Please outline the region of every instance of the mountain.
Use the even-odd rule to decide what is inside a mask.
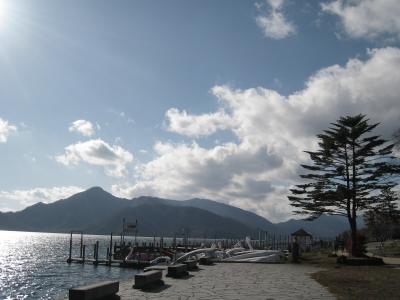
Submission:
[[[337,216],[327,216],[325,215],[313,221],[300,220],[292,219],[285,222],[277,223],[275,224],[256,214],[236,207],[210,200],[196,198],[184,201],[171,200],[151,197],[141,197],[132,199],[134,206],[146,204],[160,204],[177,206],[194,207],[202,209],[211,212],[220,216],[230,218],[238,221],[253,229],[253,236],[258,238],[258,228],[269,233],[286,234],[290,234],[301,228],[303,228],[317,237],[333,237],[341,233],[349,228],[348,222],[346,218]],[[360,226],[363,226],[362,220],[359,221]]]
[[[91,233],[101,233],[113,231],[118,233],[121,229],[121,219],[126,218],[128,222],[138,220],[138,228],[140,235],[145,236],[175,236],[173,235],[181,236],[186,232],[189,236],[196,237],[238,238],[245,236],[254,231],[253,229],[235,220],[221,217],[208,211],[192,207],[176,206],[166,205],[157,203],[155,204],[144,204],[139,206],[127,208],[109,218],[104,220],[101,224],[87,229]]]
[[[65,232],[74,229],[81,229],[86,227],[90,224],[95,224],[112,214],[116,213],[125,207],[129,205],[130,201],[126,199],[117,198],[98,187],[95,187],[74,195],[66,199],[63,199],[52,203],[46,204],[39,202],[21,211],[13,213],[7,213],[0,215],[0,228],[6,229],[55,232]]]
[[[330,216],[323,216],[312,222],[301,220],[292,220],[276,224],[271,223],[266,219],[251,212],[225,204],[210,200],[197,198],[184,201],[172,200],[146,196],[135,198],[130,200],[116,197],[98,187],[94,187],[72,196],[49,204],[37,203],[19,212],[0,213],[0,229],[14,230],[54,232],[67,232],[71,230],[81,230],[87,233],[107,234],[111,232],[120,232],[123,218],[139,221],[139,235],[158,235],[171,236],[175,234],[182,235],[182,229],[186,230],[190,236],[205,237],[242,237],[246,235],[251,235],[257,239],[259,229],[272,233],[287,234],[303,228],[319,237],[332,237],[343,231],[348,229],[347,219]]]
[[[292,233],[300,228],[302,228],[309,232],[315,237],[333,237],[349,229],[349,225],[348,221],[345,217],[339,216],[330,216],[322,215],[317,219],[312,221],[302,220],[298,220],[292,219],[285,222],[277,223],[276,226],[284,233]],[[357,221],[358,221],[358,227],[360,228],[364,227],[364,223],[362,217],[359,217]]]
[[[214,213],[223,217],[226,217],[237,220],[246,225],[252,228],[264,230],[264,231],[275,232],[279,230],[273,223],[262,217],[256,214],[236,207],[206,199],[200,199],[196,198],[190,200],[184,201],[183,204],[187,206],[195,207],[210,211]]]
[[[278,228],[272,223],[266,219],[254,213],[232,206],[211,200],[203,199],[196,198],[184,201],[171,200],[152,197],[140,197],[138,198],[133,198],[132,201],[135,206],[146,204],[159,204],[176,206],[193,207],[201,209],[213,213],[222,217],[236,220],[244,224],[249,227],[257,230],[259,229],[270,232],[277,232]]]
[[[0,213],[0,229],[34,231],[59,232],[67,232],[71,230],[81,230],[87,233],[107,234],[112,231],[120,232],[123,218],[130,220],[138,219],[141,235],[167,235],[171,236],[175,233],[182,235],[183,228],[191,236],[206,237],[242,237],[254,231],[251,227],[245,225],[236,220],[226,218],[200,208],[180,206],[178,201],[148,197],[141,197],[135,200],[121,199],[110,194],[98,187],[94,187],[88,190],[50,204],[38,203],[18,212],[12,213]]]
[[[285,222],[280,223],[276,224],[282,232],[288,233],[292,233],[298,229],[302,228],[311,233],[315,237],[330,237],[335,236],[343,231],[348,230],[349,226],[346,218],[337,216],[326,216],[324,215],[313,221],[291,219]]]

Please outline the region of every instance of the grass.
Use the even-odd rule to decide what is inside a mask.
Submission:
[[[389,266],[340,266],[336,265],[336,258],[328,256],[328,252],[316,252],[304,253],[302,256],[301,263],[312,264],[323,268],[324,269],[313,274],[311,277],[322,285],[327,287],[338,299],[400,299],[400,291],[398,287],[400,280],[400,269]]]
[[[382,249],[380,243],[376,242],[372,242],[367,244],[367,251],[376,255],[387,257],[400,257],[400,241],[398,240],[389,240],[391,241],[386,241],[383,243],[383,247]]]

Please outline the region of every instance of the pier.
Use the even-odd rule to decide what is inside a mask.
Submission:
[[[159,256],[166,256],[173,257],[177,251],[186,252],[196,249],[202,246],[201,243],[189,243],[187,239],[185,239],[186,243],[184,245],[176,243],[176,239],[175,238],[172,244],[167,245],[162,237],[156,243],[156,239],[154,236],[154,242],[127,242],[122,234],[119,242],[113,241],[114,235],[112,232],[110,235],[110,241],[104,257],[100,257],[100,245],[98,240],[93,245],[89,245],[93,247],[93,255],[89,256],[86,255],[87,246],[84,242],[84,235],[82,231],[71,231],[70,234],[68,263],[100,265],[112,267],[143,269],[150,266],[150,260],[157,258]],[[73,239],[74,235],[79,235],[80,240],[79,245],[79,256],[73,256]],[[137,259],[125,260],[125,258],[133,248],[137,254],[138,252]]]
[[[112,267],[143,269],[150,266],[150,261],[160,256],[167,256],[171,258],[175,257],[176,253],[183,253],[202,248],[210,248],[212,244],[221,249],[229,249],[233,247],[242,240],[234,239],[191,239],[184,237],[179,240],[175,237],[171,238],[157,237],[153,237],[152,241],[137,240],[136,235],[130,242],[127,237],[122,234],[115,235],[112,232],[106,247],[104,241],[102,250],[99,241],[86,245],[83,231],[71,231],[70,234],[68,263],[72,263],[97,265]],[[273,234],[269,235],[265,232],[263,236],[260,234],[258,240],[251,240],[250,243],[255,250],[281,250],[290,251],[292,244],[292,240],[289,234]],[[314,247],[334,248],[332,241],[326,241],[319,239],[313,242]],[[78,251],[74,247],[73,238],[78,235],[79,241],[78,246],[75,242],[75,247],[79,247]],[[130,260],[125,259],[130,253],[134,248],[134,254]],[[87,250],[91,250],[89,254]]]

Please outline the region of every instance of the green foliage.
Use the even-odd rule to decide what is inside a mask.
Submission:
[[[317,135],[319,142],[319,149],[315,151],[307,151],[313,164],[301,166],[310,173],[299,175],[305,181],[291,190],[292,194],[288,197],[292,206],[296,208],[295,213],[308,215],[311,220],[317,218],[323,214],[347,216],[351,229],[353,244],[353,255],[357,249],[357,211],[374,208],[377,203],[377,191],[396,186],[396,179],[399,175],[400,169],[398,158],[392,155],[394,144],[389,143],[379,136],[370,134],[380,123],[370,124],[366,116],[361,115],[341,117],[336,123],[332,123],[330,128]]]
[[[393,238],[396,234],[399,229],[400,225],[400,212],[398,208],[397,202],[399,199],[396,193],[389,188],[383,189],[378,199],[378,204],[374,208],[367,211],[364,215],[364,221],[367,227],[368,234],[372,237],[377,241],[382,243],[386,240]]]

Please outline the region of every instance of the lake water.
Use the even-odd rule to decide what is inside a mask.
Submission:
[[[77,286],[103,280],[133,278],[138,270],[99,266],[74,264],[66,264],[69,248],[69,234],[37,233],[5,231],[0,231],[0,299],[59,299],[66,296],[70,287]],[[92,245],[98,240],[100,244],[100,258],[104,258],[106,249],[109,244],[109,237],[85,235],[84,242],[87,246],[86,255],[91,256],[93,251]],[[78,255],[80,238],[77,234],[74,238],[74,245],[75,255]]]

